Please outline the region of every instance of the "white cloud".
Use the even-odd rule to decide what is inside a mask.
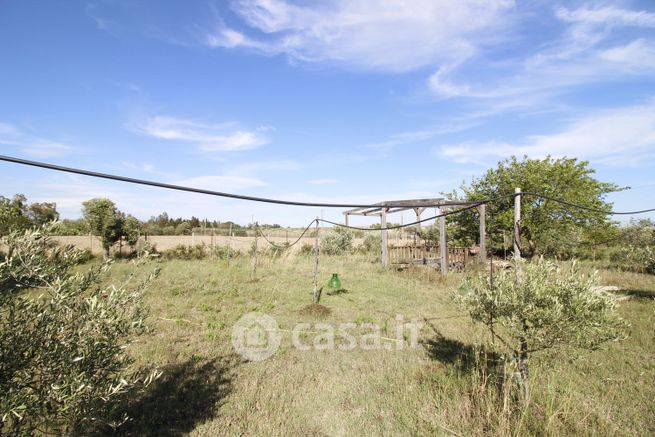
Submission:
[[[185,119],[163,116],[157,116],[149,118],[137,128],[140,132],[156,138],[196,143],[200,149],[206,151],[237,151],[253,149],[268,143],[269,139],[262,133],[268,129],[268,127],[256,130],[245,130],[239,129],[236,123],[209,124]]]
[[[313,5],[298,5],[282,0],[242,0],[234,3],[233,9],[253,30],[266,35],[258,40],[227,26],[219,19],[215,31],[205,36],[205,42],[208,46],[230,48],[241,47],[253,49],[268,55],[285,54],[293,61],[312,63],[324,62],[356,69],[400,72],[465,58],[473,54],[478,46],[499,35],[507,22],[504,15],[512,8],[514,2],[510,0],[415,0],[411,2],[359,0],[334,0]]]
[[[319,179],[309,180],[308,183],[314,185],[319,185],[336,184],[340,183],[340,181],[336,179],[332,179],[326,178],[324,179]]]
[[[562,7],[556,9],[556,13],[557,17],[564,21],[576,23],[595,24],[624,25],[646,27],[655,27],[655,13],[643,11],[635,11],[613,7],[614,6],[605,6],[607,7],[596,8],[582,7],[576,10],[572,10]]]
[[[585,84],[623,80],[629,75],[640,75],[649,76],[655,73],[655,39],[634,37],[631,41],[625,41],[625,36],[630,34],[617,35],[617,31],[628,27],[632,30],[655,27],[655,13],[635,11],[611,7],[597,8],[582,7],[574,10],[557,8],[553,14],[565,27],[560,37],[541,44],[536,52],[528,53],[524,51],[518,56],[495,64],[487,63],[477,58],[441,66],[428,79],[428,87],[438,95],[447,98],[460,97],[482,101],[511,100],[516,103],[523,101],[523,106],[542,104],[551,95]],[[486,73],[481,77],[477,72],[483,69]]]
[[[35,157],[49,157],[65,155],[71,151],[72,147],[63,143],[41,138],[25,132],[10,124],[6,123],[0,123],[0,144],[14,147],[26,154]]]
[[[226,173],[230,175],[245,175],[249,176],[256,175],[262,172],[270,171],[281,172],[294,171],[300,168],[300,166],[296,161],[290,160],[280,160],[276,161],[272,161],[252,162],[235,165],[226,169]]]
[[[238,191],[249,188],[267,186],[267,183],[257,178],[225,175],[214,175],[210,176],[200,176],[178,181],[175,184],[216,191],[229,192]]]
[[[651,156],[655,151],[655,101],[646,104],[601,111],[574,121],[565,129],[558,133],[528,136],[523,142],[516,144],[495,141],[481,142],[468,142],[452,145],[442,145],[435,150],[438,155],[460,163],[475,163],[487,165],[495,159],[504,158],[514,155],[519,156],[542,157],[548,155],[559,157],[565,156],[592,159],[597,162],[620,165],[639,163],[646,156]]]

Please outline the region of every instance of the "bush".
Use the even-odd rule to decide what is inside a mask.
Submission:
[[[612,255],[611,260],[626,269],[642,273],[655,274],[655,249],[651,246],[626,246],[628,247],[623,247],[616,253]]]
[[[554,264],[542,261],[538,263],[518,264],[515,269],[499,271],[492,279],[481,275],[476,279],[467,278],[456,298],[469,312],[474,320],[485,324],[493,335],[501,341],[505,350],[517,363],[520,374],[520,381],[527,394],[528,372],[528,357],[531,353],[554,348],[571,348],[594,349],[606,341],[621,339],[625,335],[627,323],[619,317],[612,298],[605,294],[594,291],[597,278],[593,275],[587,276],[581,274],[575,264],[571,269],[563,271]]]
[[[373,254],[374,253],[379,254],[381,251],[381,237],[379,232],[367,232],[360,247],[360,250],[365,253]]]
[[[217,245],[212,248],[211,253],[213,257],[220,259],[226,259],[228,256],[228,252],[230,258],[234,258],[238,257],[242,255],[240,251],[233,249],[228,246],[221,246]]]
[[[173,259],[192,260],[197,260],[204,259],[208,254],[208,252],[205,243],[192,246],[182,245],[183,244],[178,245],[173,248],[166,251],[162,254],[163,258],[169,260]]]
[[[0,418],[0,434],[32,435],[37,432],[72,435],[109,425],[118,427],[126,418],[120,407],[122,399],[151,382],[159,374],[127,370],[133,361],[125,354],[125,348],[134,336],[144,331],[145,310],[141,298],[157,271],[128,290],[126,281],[122,286],[100,287],[103,274],[109,269],[110,262],[91,268],[85,273],[70,274],[69,268],[79,260],[80,253],[71,247],[60,247],[53,244],[47,234],[50,228],[41,231],[13,232],[2,241],[8,249],[7,256],[0,264]],[[39,291],[38,297],[24,290],[33,288]]]
[[[308,256],[313,254],[314,249],[314,245],[307,243],[303,243],[299,251],[300,256],[301,255]]]
[[[321,251],[327,255],[343,255],[352,251],[352,245],[353,235],[349,228],[338,226],[327,232],[325,236],[321,240]]]

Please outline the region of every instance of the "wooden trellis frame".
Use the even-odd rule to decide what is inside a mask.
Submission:
[[[427,208],[436,208],[439,214],[457,209],[472,206],[477,202],[454,201],[443,198],[431,198],[429,199],[420,199],[389,201],[380,202],[371,207],[350,209],[344,212],[345,224],[349,225],[349,216],[353,215],[368,216],[380,216],[381,229],[381,262],[384,267],[389,265],[388,240],[386,227],[388,214],[411,210],[415,213],[417,222],[421,220],[421,216]],[[448,251],[446,233],[446,221],[444,215],[439,218],[440,236],[440,262],[442,274],[448,272]],[[479,256],[480,260],[484,261],[486,257],[486,225],[485,220],[486,204],[476,206],[479,213],[479,243],[480,247]],[[421,231],[421,224],[417,223],[417,230]]]

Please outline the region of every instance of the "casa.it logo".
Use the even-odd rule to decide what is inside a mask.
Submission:
[[[256,312],[252,312],[244,315],[234,324],[232,331],[232,343],[236,352],[244,358],[250,361],[263,361],[270,357],[276,352],[280,345],[281,341],[281,334],[278,329],[278,325],[275,319],[268,315]]]

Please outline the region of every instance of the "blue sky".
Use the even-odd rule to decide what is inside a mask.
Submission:
[[[6,0],[0,2],[0,151],[5,154],[94,170],[244,194],[298,200],[360,202],[439,196],[512,155],[576,157],[589,160],[599,179],[635,188],[610,197],[618,211],[655,206],[655,51],[655,4],[651,1],[578,2],[486,0],[400,1],[345,0],[315,1],[254,0],[214,1],[58,1]],[[171,216],[196,216],[247,223],[252,219],[301,226],[322,212],[311,208],[287,208],[175,193],[0,163],[1,195],[25,194],[33,201],[56,201],[63,217],[79,217],[81,201],[102,195],[114,199],[120,208],[143,219],[166,210]],[[323,211],[325,218],[340,218],[340,211]]]

